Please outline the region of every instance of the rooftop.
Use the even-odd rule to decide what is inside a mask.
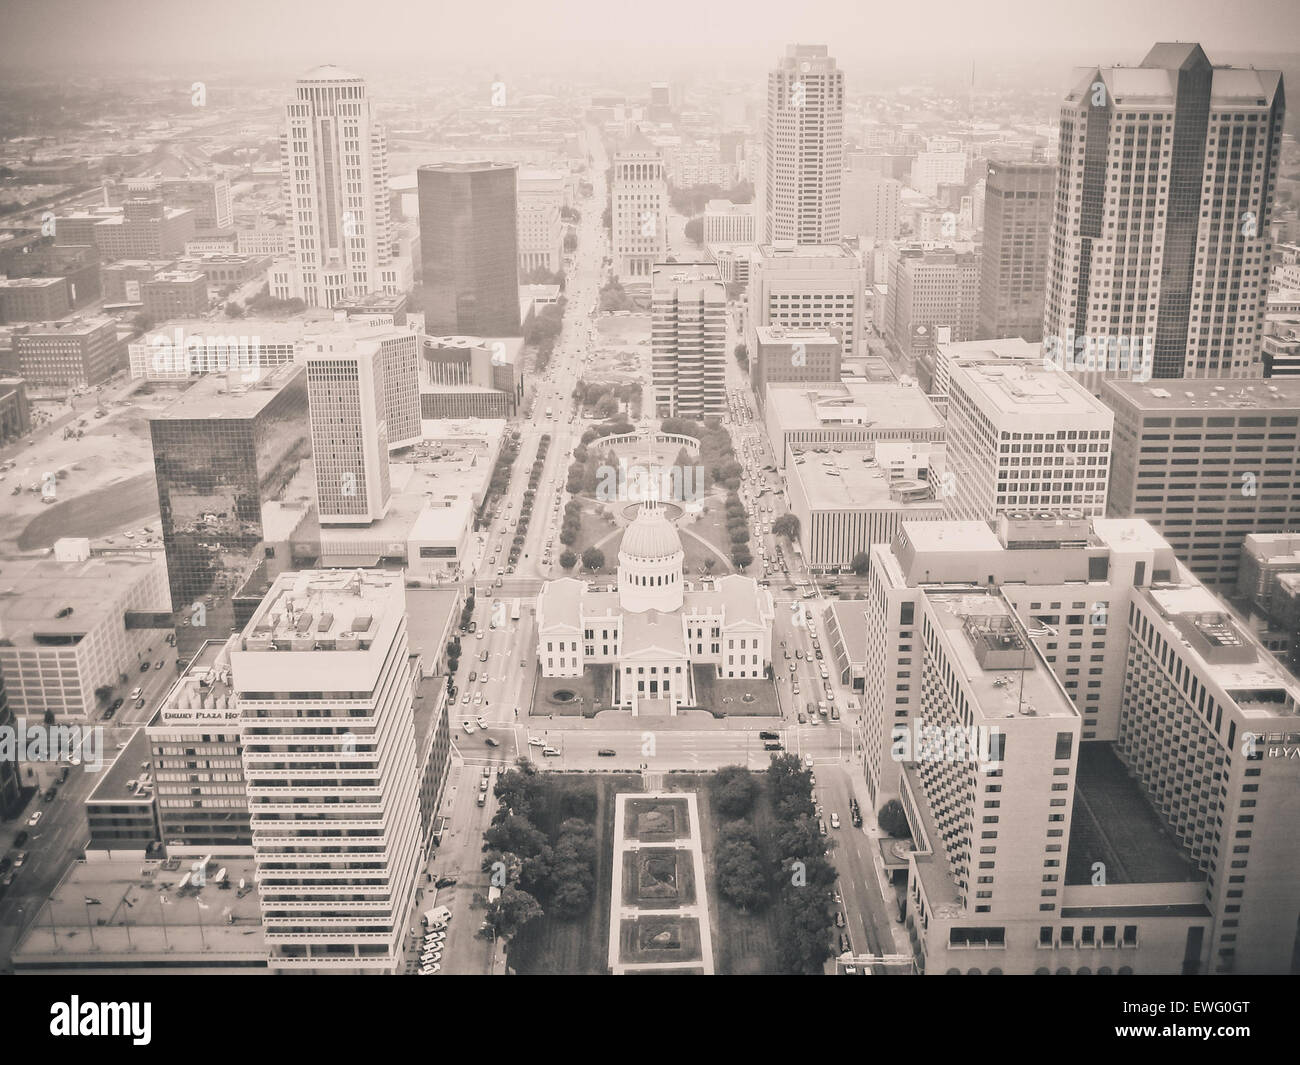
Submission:
[[[154,725],[179,725],[198,724],[216,721],[237,721],[240,713],[234,703],[234,690],[230,683],[230,650],[238,646],[238,636],[232,636],[227,640],[210,640],[204,643],[166,695]]]
[[[93,558],[78,562],[60,562],[51,557],[7,560],[0,564],[0,644],[24,649],[71,646],[104,625],[124,626],[123,599],[137,583],[153,574],[158,577],[165,570],[160,559],[123,554]],[[161,597],[155,608],[169,612],[164,575],[158,585]]]
[[[1103,387],[1117,393],[1127,403],[1143,411],[1187,411],[1257,409],[1274,409],[1292,412],[1300,405],[1300,378],[1281,377],[1267,380],[1226,382],[1210,378],[1165,380],[1160,383],[1141,384],[1130,381],[1106,380]]]
[[[132,801],[144,804],[153,804],[154,792],[151,769],[152,764],[150,744],[145,727],[138,727],[132,733],[125,748],[118,752],[115,760],[103,769],[100,779],[94,786],[86,800],[87,804],[123,803]]]
[[[1000,595],[974,592],[930,592],[928,599],[945,634],[951,658],[977,700],[973,711],[986,720],[1028,717],[1075,718],[1079,715],[1048,666],[1043,662],[1009,605]]]
[[[1204,880],[1203,875],[1168,830],[1163,819],[1147,801],[1137,780],[1129,773],[1109,743],[1089,742],[1079,745],[1076,786],[1065,877],[1066,884],[1092,884],[1094,862],[1104,862],[1107,884],[1162,883]]]
[[[806,384],[772,384],[767,386],[767,407],[780,429],[786,432],[846,425],[878,428],[884,430],[942,430],[945,423],[923,391],[915,386],[894,381],[855,380],[813,387]]]
[[[29,925],[13,954],[14,965],[86,964],[112,965],[114,960],[135,965],[154,960],[163,965],[199,958],[213,961],[241,959],[251,965],[264,964],[267,952],[262,932],[260,902],[255,886],[256,867],[253,858],[218,858],[209,865],[206,886],[176,891],[176,887],[190,868],[190,862],[146,860],[134,858],[74,862]],[[217,886],[216,877],[224,867],[228,888]]]
[[[943,503],[935,498],[934,486],[927,480],[928,452],[919,452],[919,469],[903,470],[905,476],[895,477],[875,459],[871,450],[833,451],[823,454],[809,450],[795,453],[787,466],[787,476],[798,479],[811,509],[854,510],[925,510],[942,511]]]
[[[229,375],[218,373],[201,377],[169,406],[152,420],[222,419],[226,420],[254,418],[289,384],[303,371],[303,367],[294,363],[285,363],[266,372],[255,382],[243,382],[241,373],[235,373],[232,381]]]
[[[369,570],[314,570],[286,572],[277,579],[242,633],[242,651],[337,652],[368,650],[383,628],[392,628],[392,612],[406,609],[400,574]]]
[[[995,364],[971,360],[959,360],[950,366],[950,394],[955,392],[959,386],[979,404],[997,415],[1012,417],[1034,416],[1053,419],[1069,416],[1093,416],[1109,425],[1113,418],[1111,410],[1068,374],[1047,368],[1040,364],[1005,361]]]

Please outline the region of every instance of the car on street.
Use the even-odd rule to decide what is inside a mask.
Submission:
[[[458,878],[451,876],[445,876],[438,878],[435,882],[435,888],[440,889],[454,885],[458,882]],[[436,935],[440,933],[433,933]]]
[[[848,954],[852,952],[852,945],[848,935],[842,932],[839,937],[840,950],[841,954]]]
[[[812,754],[807,754],[809,755],[805,755],[805,766],[810,770],[812,769],[814,764]]]
[[[832,812],[830,816],[830,824],[833,829],[840,829],[840,821],[838,813]]]
[[[30,827],[34,827],[38,825],[43,816],[43,811],[38,810],[28,819],[27,824]]]
[[[13,859],[13,866],[15,869],[21,867],[27,859],[27,852],[18,852]]]
[[[548,746],[544,746],[542,749],[543,756],[549,756],[556,757],[560,755],[560,751],[554,747]]]
[[[476,731],[475,725],[471,721],[467,720],[463,722],[463,730],[468,735],[473,735]]]
[[[598,756],[605,757],[612,757],[617,755],[616,750],[608,748],[602,748],[597,751]]]
[[[480,716],[476,716],[475,720],[479,728],[485,730],[489,727],[484,717]]]
[[[476,671],[470,671],[468,679],[470,682],[474,682],[477,678]]]
[[[818,825],[820,834],[824,836],[828,835],[828,831],[827,826],[825,820],[819,820]]]
[[[485,737],[485,743],[490,747],[496,748],[500,746],[500,742],[492,737]]]
[[[467,692],[463,694],[462,705],[468,705],[471,700],[471,695]]]
[[[142,688],[137,685],[130,693],[129,698],[133,699],[137,699],[141,696],[142,692]]]
[[[150,662],[146,661],[141,663],[140,672],[147,672],[150,668]]]
[[[527,741],[527,746],[538,747],[545,747],[546,745],[545,741],[535,737],[529,737]]]

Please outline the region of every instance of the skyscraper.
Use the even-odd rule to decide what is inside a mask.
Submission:
[[[659,264],[652,275],[652,313],[651,328],[652,384],[656,412],[660,415],[698,419],[726,413],[725,385],[726,291],[713,264]]]
[[[318,509],[320,524],[370,524],[385,515],[391,499],[382,358],[377,343],[343,339],[319,341],[306,357],[306,369]]]
[[[485,161],[423,165],[417,170],[420,233],[427,333],[436,334],[460,334],[484,336],[517,336],[520,332],[518,277],[517,166]]]
[[[841,240],[841,186],[844,161],[843,113],[844,109],[844,77],[824,45],[788,45],[786,55],[768,75],[764,123],[763,159],[760,184],[760,244],[787,239],[803,244],[830,244]]]
[[[242,713],[244,770],[265,937],[273,968],[297,972],[396,972],[400,968],[421,845],[413,688],[402,574],[359,570],[286,573],[277,579],[230,652],[231,688]]]
[[[334,66],[320,66],[299,78],[294,99],[286,106],[286,128],[280,140],[284,200],[290,216],[293,263],[277,263],[272,273],[273,296],[302,298],[311,306],[331,307],[340,300],[378,292],[403,291],[409,284],[409,263],[395,262],[389,209],[387,137],[384,129],[373,121],[364,79]]]
[[[618,279],[649,283],[654,264],[665,260],[667,253],[667,223],[668,197],[663,155],[637,128],[631,138],[615,152],[613,163],[613,179],[611,183],[611,214],[613,269]]]
[[[195,605],[213,592],[231,592],[239,588],[265,558],[257,549],[266,540],[265,511],[269,504],[278,503],[301,466],[311,456],[306,379],[301,366],[286,363],[248,386],[237,382],[237,376],[205,376],[150,423],[162,531],[173,609],[180,610]]]
[[[945,494],[952,517],[965,520],[990,520],[1001,512],[1077,512],[1086,516],[1104,515],[1114,417],[1108,408],[1067,375],[1037,365],[1005,360],[958,360],[949,367],[948,443]]]
[[[984,236],[981,261],[977,339],[1020,338],[1033,341],[1041,340],[1053,203],[1056,180],[1055,168],[1048,164],[989,161],[987,172],[984,207]]]
[[[1139,349],[1150,344],[1153,377],[1257,377],[1270,248],[1269,223],[1274,199],[1285,105],[1281,72],[1213,66],[1197,43],[1155,44],[1139,67],[1092,67],[1080,71],[1061,108],[1059,168],[1043,331],[1046,355],[1062,353],[1091,390],[1097,392],[1103,370],[1121,371],[1120,343]]]

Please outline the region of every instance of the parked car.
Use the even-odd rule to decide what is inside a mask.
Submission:
[[[612,757],[617,755],[616,750],[608,748],[602,748],[597,751],[598,756],[605,757]]]
[[[28,841],[29,835],[25,830],[21,830],[15,835],[13,843],[14,847],[21,847]]]
[[[500,742],[497,740],[489,736],[490,737],[485,737],[485,743],[490,747],[496,748],[500,746]]]
[[[841,928],[845,927],[845,919],[842,911],[837,910],[835,916],[835,922],[836,926]]]
[[[542,750],[543,756],[560,756],[560,750],[550,746],[544,746]]]
[[[545,741],[535,737],[529,737],[526,744],[531,747],[545,747],[546,745]]]
[[[463,730],[467,735],[471,735],[475,733],[476,729],[473,723],[467,720],[463,722]]]
[[[458,883],[458,878],[453,876],[445,876],[438,878],[435,882],[435,888],[440,889],[452,886]]]
[[[841,828],[838,813],[832,812],[830,816],[830,824],[833,829],[837,829]]]

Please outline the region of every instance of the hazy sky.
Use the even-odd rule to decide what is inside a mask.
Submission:
[[[938,62],[982,55],[1018,57],[1030,65],[1063,55],[1081,62],[1135,62],[1155,40],[1200,40],[1213,61],[1231,53],[1300,51],[1300,3],[1295,0],[887,0],[487,0],[483,2],[432,0],[0,0],[0,62],[6,66],[96,66],[109,61],[167,73],[192,66],[248,62],[284,63],[289,71],[326,60],[356,66],[365,74],[386,63],[467,66],[524,63],[535,68],[581,63],[586,70],[702,67],[768,66],[787,41],[827,43],[847,68],[873,63],[891,67],[906,61]]]

